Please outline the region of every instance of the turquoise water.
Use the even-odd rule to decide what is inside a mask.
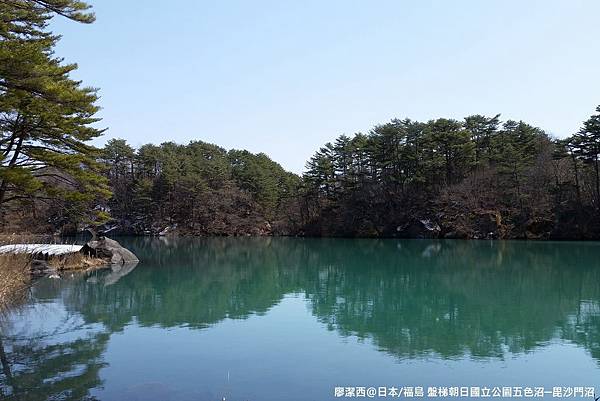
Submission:
[[[2,317],[2,347],[6,356],[0,386],[8,399],[193,400],[223,400],[242,401],[350,399],[335,396],[335,387],[423,387],[427,400],[428,387],[532,387],[551,391],[553,387],[593,387],[600,384],[600,243],[587,243],[248,238],[179,239],[124,238],[120,241],[142,259],[134,269],[118,273],[103,271],[39,280],[32,290],[30,302]]]

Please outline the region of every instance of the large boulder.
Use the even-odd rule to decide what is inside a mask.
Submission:
[[[139,262],[139,260],[135,254],[123,247],[115,240],[105,237],[100,237],[97,239],[93,239],[87,243],[82,247],[81,252],[90,256],[103,259],[107,261],[107,263],[116,264],[120,265]]]

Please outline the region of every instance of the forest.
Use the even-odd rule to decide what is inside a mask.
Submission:
[[[111,140],[104,148],[99,162],[109,167],[104,171],[114,194],[108,205],[120,228],[132,233],[159,233],[167,227],[184,234],[215,235],[283,235],[433,238],[596,238],[599,233],[598,204],[600,197],[598,166],[600,113],[585,122],[576,135],[560,140],[551,138],[542,130],[521,121],[501,121],[500,117],[470,116],[461,121],[443,118],[426,122],[399,120],[376,126],[367,134],[343,135],[319,149],[307,163],[305,173],[300,177],[288,172],[265,155],[233,150],[228,152],[217,146],[195,141],[186,146],[166,143],[159,146],[145,145],[135,151],[122,140]]]
[[[598,208],[600,197],[598,162],[600,131],[600,106],[595,115],[591,116],[574,135],[564,139],[553,139],[541,129],[521,121],[500,121],[500,115],[489,117],[478,115],[468,116],[461,121],[441,118],[423,123],[409,120],[396,120],[374,127],[367,135],[359,133],[351,137],[343,135],[320,149],[309,161],[303,179],[301,202],[304,231],[318,235],[470,238],[598,238]]]
[[[376,126],[368,134],[343,135],[320,148],[308,162],[302,177],[288,172],[266,155],[240,150],[228,150],[198,140],[185,145],[168,142],[159,145],[147,144],[135,149],[121,139],[110,139],[103,148],[94,151],[97,180],[107,182],[112,195],[102,200],[38,196],[42,190],[30,192],[24,198],[3,202],[3,216],[20,216],[9,220],[24,225],[35,216],[35,228],[47,232],[73,233],[87,224],[96,224],[117,234],[156,235],[279,235],[432,238],[464,238],[591,239],[600,236],[599,212],[600,184],[598,157],[600,150],[600,106],[575,135],[564,139],[554,139],[540,129],[521,121],[501,121],[500,117],[470,116],[461,121],[442,118],[426,122],[395,120]],[[32,173],[33,177],[52,189],[52,181]],[[98,211],[101,217],[91,221],[85,210]],[[8,198],[21,196],[16,185]],[[66,172],[57,170],[55,174],[73,180]]]
[[[0,232],[74,234],[92,225],[115,234],[157,235],[286,235],[321,236],[432,238],[600,239],[600,108],[567,138],[555,139],[533,124],[474,114],[463,119],[441,118],[423,122],[397,118],[372,128],[369,132],[343,135],[321,147],[307,162],[303,175],[292,174],[263,153],[254,154],[244,150],[228,150],[198,139],[186,144],[173,143],[147,144],[135,149],[122,139],[110,139],[102,149],[91,144],[106,133],[98,116],[98,88],[86,87],[72,76],[78,65],[67,63],[54,52],[60,36],[49,31],[49,22],[58,15],[75,23],[90,24],[96,18],[86,3],[72,0],[21,0],[0,2]]]

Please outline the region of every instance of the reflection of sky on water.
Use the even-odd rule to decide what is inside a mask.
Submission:
[[[464,356],[459,358],[443,359],[434,354],[415,359],[399,359],[386,352],[373,352],[374,346],[372,340],[353,337],[340,338],[334,331],[329,331],[311,315],[307,301],[296,296],[287,296],[265,315],[251,317],[245,320],[227,319],[206,330],[196,330],[178,327],[169,329],[167,336],[162,328],[129,326],[124,333],[113,336],[105,354],[111,368],[102,370],[102,379],[111,385],[96,394],[103,400],[117,400],[124,394],[142,399],[150,392],[171,395],[171,399],[193,400],[210,394],[214,400],[221,394],[230,399],[302,400],[307,399],[327,399],[334,386],[377,386],[381,385],[444,386],[556,386],[560,377],[560,384],[591,386],[595,383],[596,365],[583,348],[558,340],[550,342],[534,352],[509,356],[501,360]],[[132,337],[136,339],[137,347],[131,348]],[[568,370],[564,366],[577,367]],[[165,351],[157,355],[156,350]]]
[[[443,386],[591,386],[595,384],[600,356],[600,268],[595,245],[574,243],[502,243],[451,241],[402,241],[255,239],[163,240],[134,239],[129,245],[143,260],[139,266],[118,277],[99,272],[39,282],[34,289],[32,302],[13,312],[3,324],[2,335],[6,352],[14,358],[13,375],[19,380],[19,372],[36,371],[28,376],[26,385],[43,384],[34,396],[62,392],[64,400],[91,394],[103,400],[133,399],[188,400],[217,399],[280,400],[329,399],[334,386],[428,385]]]

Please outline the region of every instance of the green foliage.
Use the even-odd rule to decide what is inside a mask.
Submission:
[[[563,144],[571,155],[573,159],[576,176],[578,196],[580,191],[580,185],[585,185],[585,176],[583,183],[580,183],[578,172],[576,168],[577,159],[591,167],[593,179],[591,179],[594,190],[593,199],[596,209],[600,209],[600,170],[599,166],[600,146],[600,105],[596,109],[597,114],[593,115],[583,123],[583,127],[574,135],[563,142]]]
[[[411,228],[425,221],[441,225],[440,235],[485,238],[535,238],[553,236],[564,238],[594,238],[600,235],[600,217],[596,207],[600,204],[598,164],[600,149],[600,113],[587,120],[578,134],[563,140],[552,140],[540,129],[521,121],[500,121],[498,114],[492,117],[472,115],[461,121],[441,118],[425,122],[395,119],[375,127],[366,134],[342,135],[321,147],[308,161],[302,178],[287,172],[267,156],[242,150],[225,150],[217,146],[198,141],[183,145],[168,142],[160,145],[145,145],[134,151],[124,140],[110,140],[103,152],[108,176],[115,191],[111,204],[113,214],[121,221],[129,219],[138,227],[133,232],[155,232],[175,222],[189,234],[248,234],[271,231],[256,229],[270,223],[279,224],[277,232],[292,234],[358,236],[378,236],[415,235]]]
[[[515,214],[532,215],[536,206],[532,202],[534,194],[530,186],[533,179],[547,180],[544,169],[540,174],[538,169],[552,143],[542,130],[521,122],[507,121],[500,127],[499,114],[492,118],[474,114],[461,121],[441,118],[424,123],[408,120],[393,120],[388,123],[376,126],[367,135],[359,133],[351,137],[343,135],[323,147],[309,160],[304,178],[304,214],[308,232],[320,235],[349,235],[366,236],[395,235],[399,227],[423,216],[433,216],[441,214],[432,208],[457,191],[482,191],[468,186],[478,177],[496,177],[486,181],[487,188],[475,196],[471,193],[461,194],[454,204],[470,196],[473,202],[480,202],[479,209],[499,208],[506,209]],[[495,204],[487,200],[475,201],[485,196],[495,199]]]
[[[112,139],[103,150],[103,159],[107,166],[106,173],[115,194],[110,202],[111,211],[115,218],[130,225],[130,229],[135,232],[152,232],[176,223],[182,231],[198,234],[242,234],[279,219],[288,219],[287,211],[296,200],[299,177],[286,171],[264,154],[255,154],[240,150],[227,151],[215,145],[195,140],[184,146],[169,141],[160,145],[145,145],[134,151],[123,139]]]
[[[480,115],[473,115],[465,118],[464,128],[469,134],[475,148],[475,161],[477,164],[484,165],[489,161],[490,157],[491,143],[498,131],[500,114],[490,118]]]
[[[430,122],[426,125],[424,133],[426,140],[427,153],[430,155],[425,161],[430,170],[442,170],[445,178],[444,183],[447,185],[459,182],[473,166],[475,154],[475,146],[470,137],[469,132],[463,129],[463,125],[455,120],[439,119]]]
[[[293,176],[284,170],[280,165],[273,161],[266,155],[262,153],[255,155],[247,151],[233,150],[228,153],[229,160],[232,167],[232,177],[236,183],[241,189],[249,191],[257,202],[266,212],[268,216],[273,216],[281,208],[284,201],[295,195],[294,191],[296,183]]]
[[[47,30],[48,21],[57,14],[79,22],[88,23],[93,21],[94,17],[86,3],[72,0],[17,0],[0,2],[0,207],[23,200],[30,202],[40,200],[63,209],[84,211],[90,209],[77,204],[99,202],[110,194],[106,181],[99,173],[100,165],[97,161],[97,150],[86,143],[104,132],[92,126],[100,120],[94,116],[98,110],[96,89],[82,86],[80,82],[70,78],[70,74],[76,69],[76,64],[64,64],[63,60],[54,56],[54,48],[59,38]]]

